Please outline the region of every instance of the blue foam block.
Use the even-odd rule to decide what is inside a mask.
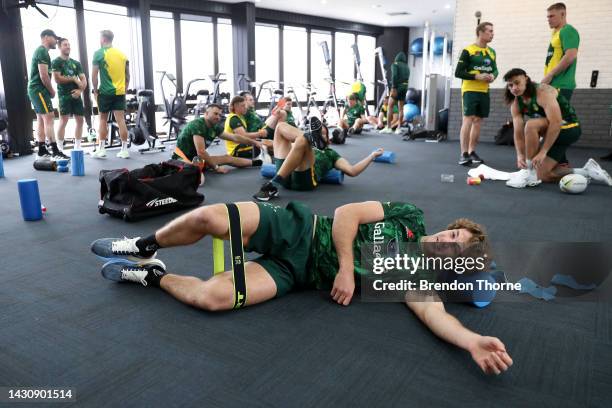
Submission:
[[[385,151],[382,155],[374,159],[375,162],[388,163],[395,163],[395,153],[390,151]]]
[[[35,179],[24,179],[18,181],[18,189],[20,198],[20,202],[22,211],[22,215],[25,221],[36,221],[42,219],[43,214],[42,213],[41,204],[37,180]]]
[[[57,167],[57,172],[61,172],[63,173],[68,172],[68,167],[66,166],[61,166]]]
[[[61,159],[56,161],[58,167],[67,167],[69,162],[69,159]]]
[[[4,176],[3,160],[3,156],[1,152],[0,155],[0,178],[3,178]]]
[[[85,176],[84,161],[84,154],[82,150],[71,150],[71,172],[72,176]]]
[[[321,183],[330,184],[342,184],[344,179],[344,174],[340,171],[336,169],[330,169],[320,181]],[[261,166],[261,176],[267,178],[273,178],[276,174],[276,165],[268,163]]]

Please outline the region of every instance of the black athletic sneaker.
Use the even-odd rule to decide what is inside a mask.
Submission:
[[[485,162],[477,155],[475,151],[474,151],[469,154],[469,158],[473,164],[481,164]]]
[[[38,148],[37,157],[38,160],[50,160],[52,156],[51,155],[48,151],[45,146],[42,146]]]
[[[471,164],[472,161],[470,157],[467,152],[461,154],[458,164],[466,166]]]
[[[356,133],[356,130],[352,127],[348,129],[348,135],[351,135]]]
[[[66,155],[62,152],[58,150],[52,153],[52,155],[51,160],[55,161],[62,160],[70,160],[70,157]]]
[[[312,146],[320,150],[326,149],[327,145],[322,136],[322,124],[320,120],[316,116],[312,116],[309,120],[309,131],[304,133],[304,135],[309,141]]]
[[[268,201],[272,198],[275,198],[279,196],[278,190],[271,181],[263,184],[259,191],[253,196],[256,200],[261,201]]]

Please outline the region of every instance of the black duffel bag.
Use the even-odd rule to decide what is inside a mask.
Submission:
[[[98,208],[100,213],[122,218],[126,221],[134,221],[199,205],[204,201],[204,195],[196,191],[200,184],[201,173],[197,167],[179,160],[170,160],[157,164],[149,164],[144,167],[130,171],[127,169],[101,170],[99,176],[101,187]]]
[[[514,145],[514,135],[513,122],[507,121],[498,131],[495,136],[495,144],[500,145],[510,145],[510,146]]]

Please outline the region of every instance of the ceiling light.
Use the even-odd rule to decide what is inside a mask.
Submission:
[[[446,8],[444,9],[450,9],[451,7],[451,5],[450,4],[446,4],[444,7]]]
[[[327,4],[327,0],[321,0],[321,2],[320,0],[321,4]]]

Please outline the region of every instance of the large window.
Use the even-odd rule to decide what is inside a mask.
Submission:
[[[279,81],[279,30],[277,26],[258,24],[255,27],[255,34],[256,80],[259,82],[270,80]]]
[[[376,38],[372,36],[362,35],[358,35],[358,44],[361,60],[361,66],[360,64],[361,71],[367,91],[366,96],[368,100],[373,100],[375,93],[375,69],[376,59],[375,54],[376,42]]]
[[[355,42],[355,35],[347,33],[337,32],[335,34],[335,44],[336,48],[335,55],[335,73],[337,96],[341,99],[347,96],[351,90],[351,86],[354,81],[354,62],[352,46]]]
[[[290,86],[292,87],[301,101],[304,101],[306,97],[306,91],[304,86],[307,81],[307,33],[305,28],[284,26],[283,33],[283,51],[284,57],[283,66],[285,87]]]
[[[313,86],[317,88],[317,100],[325,100],[329,93],[329,83],[326,79],[330,77],[330,73],[327,65],[325,61],[321,43],[327,42],[330,58],[333,53],[331,40],[332,40],[331,33],[312,30],[311,33],[311,82]],[[329,68],[331,69],[331,63]]]
[[[157,104],[163,104],[160,85],[161,74],[157,71],[166,71],[176,76],[175,34],[174,36],[174,22],[172,13],[156,11],[151,11],[151,33],[154,80],[155,100]]]
[[[182,49],[183,83],[184,91],[187,91],[187,84],[191,81],[197,78],[203,78],[207,81],[194,83],[188,93],[194,93],[201,89],[208,88],[211,93],[213,89],[208,75],[214,75],[214,46],[212,18],[208,17],[187,15],[181,15],[181,35]]]
[[[220,88],[222,92],[227,92],[234,93],[236,78],[233,71],[233,41],[231,20],[218,18],[217,23],[218,54],[219,68],[219,73],[225,73],[227,81],[223,83]]]
[[[127,15],[127,7],[104,4],[85,0],[84,2],[87,50],[90,70],[93,68],[92,62],[94,54],[100,47],[100,32],[104,30],[111,30],[114,35],[113,46],[123,52],[130,61],[130,69],[131,77],[134,78],[135,67],[136,63],[133,59],[131,23]],[[128,86],[132,89],[135,85],[133,80]]]
[[[36,48],[41,45],[40,33],[46,29],[52,29],[57,35],[68,39],[71,46],[71,50],[70,57],[76,60],[80,60],[76,24],[76,14],[71,1],[61,0],[58,6],[53,5],[40,4],[39,6],[49,17],[48,19],[44,17],[33,8],[25,9],[20,10],[25,51],[26,55],[28,79],[31,73],[31,58]],[[59,52],[56,48],[49,50],[51,61],[59,56]],[[57,95],[53,102],[54,107],[58,106]],[[53,87],[57,88],[55,82]]]

